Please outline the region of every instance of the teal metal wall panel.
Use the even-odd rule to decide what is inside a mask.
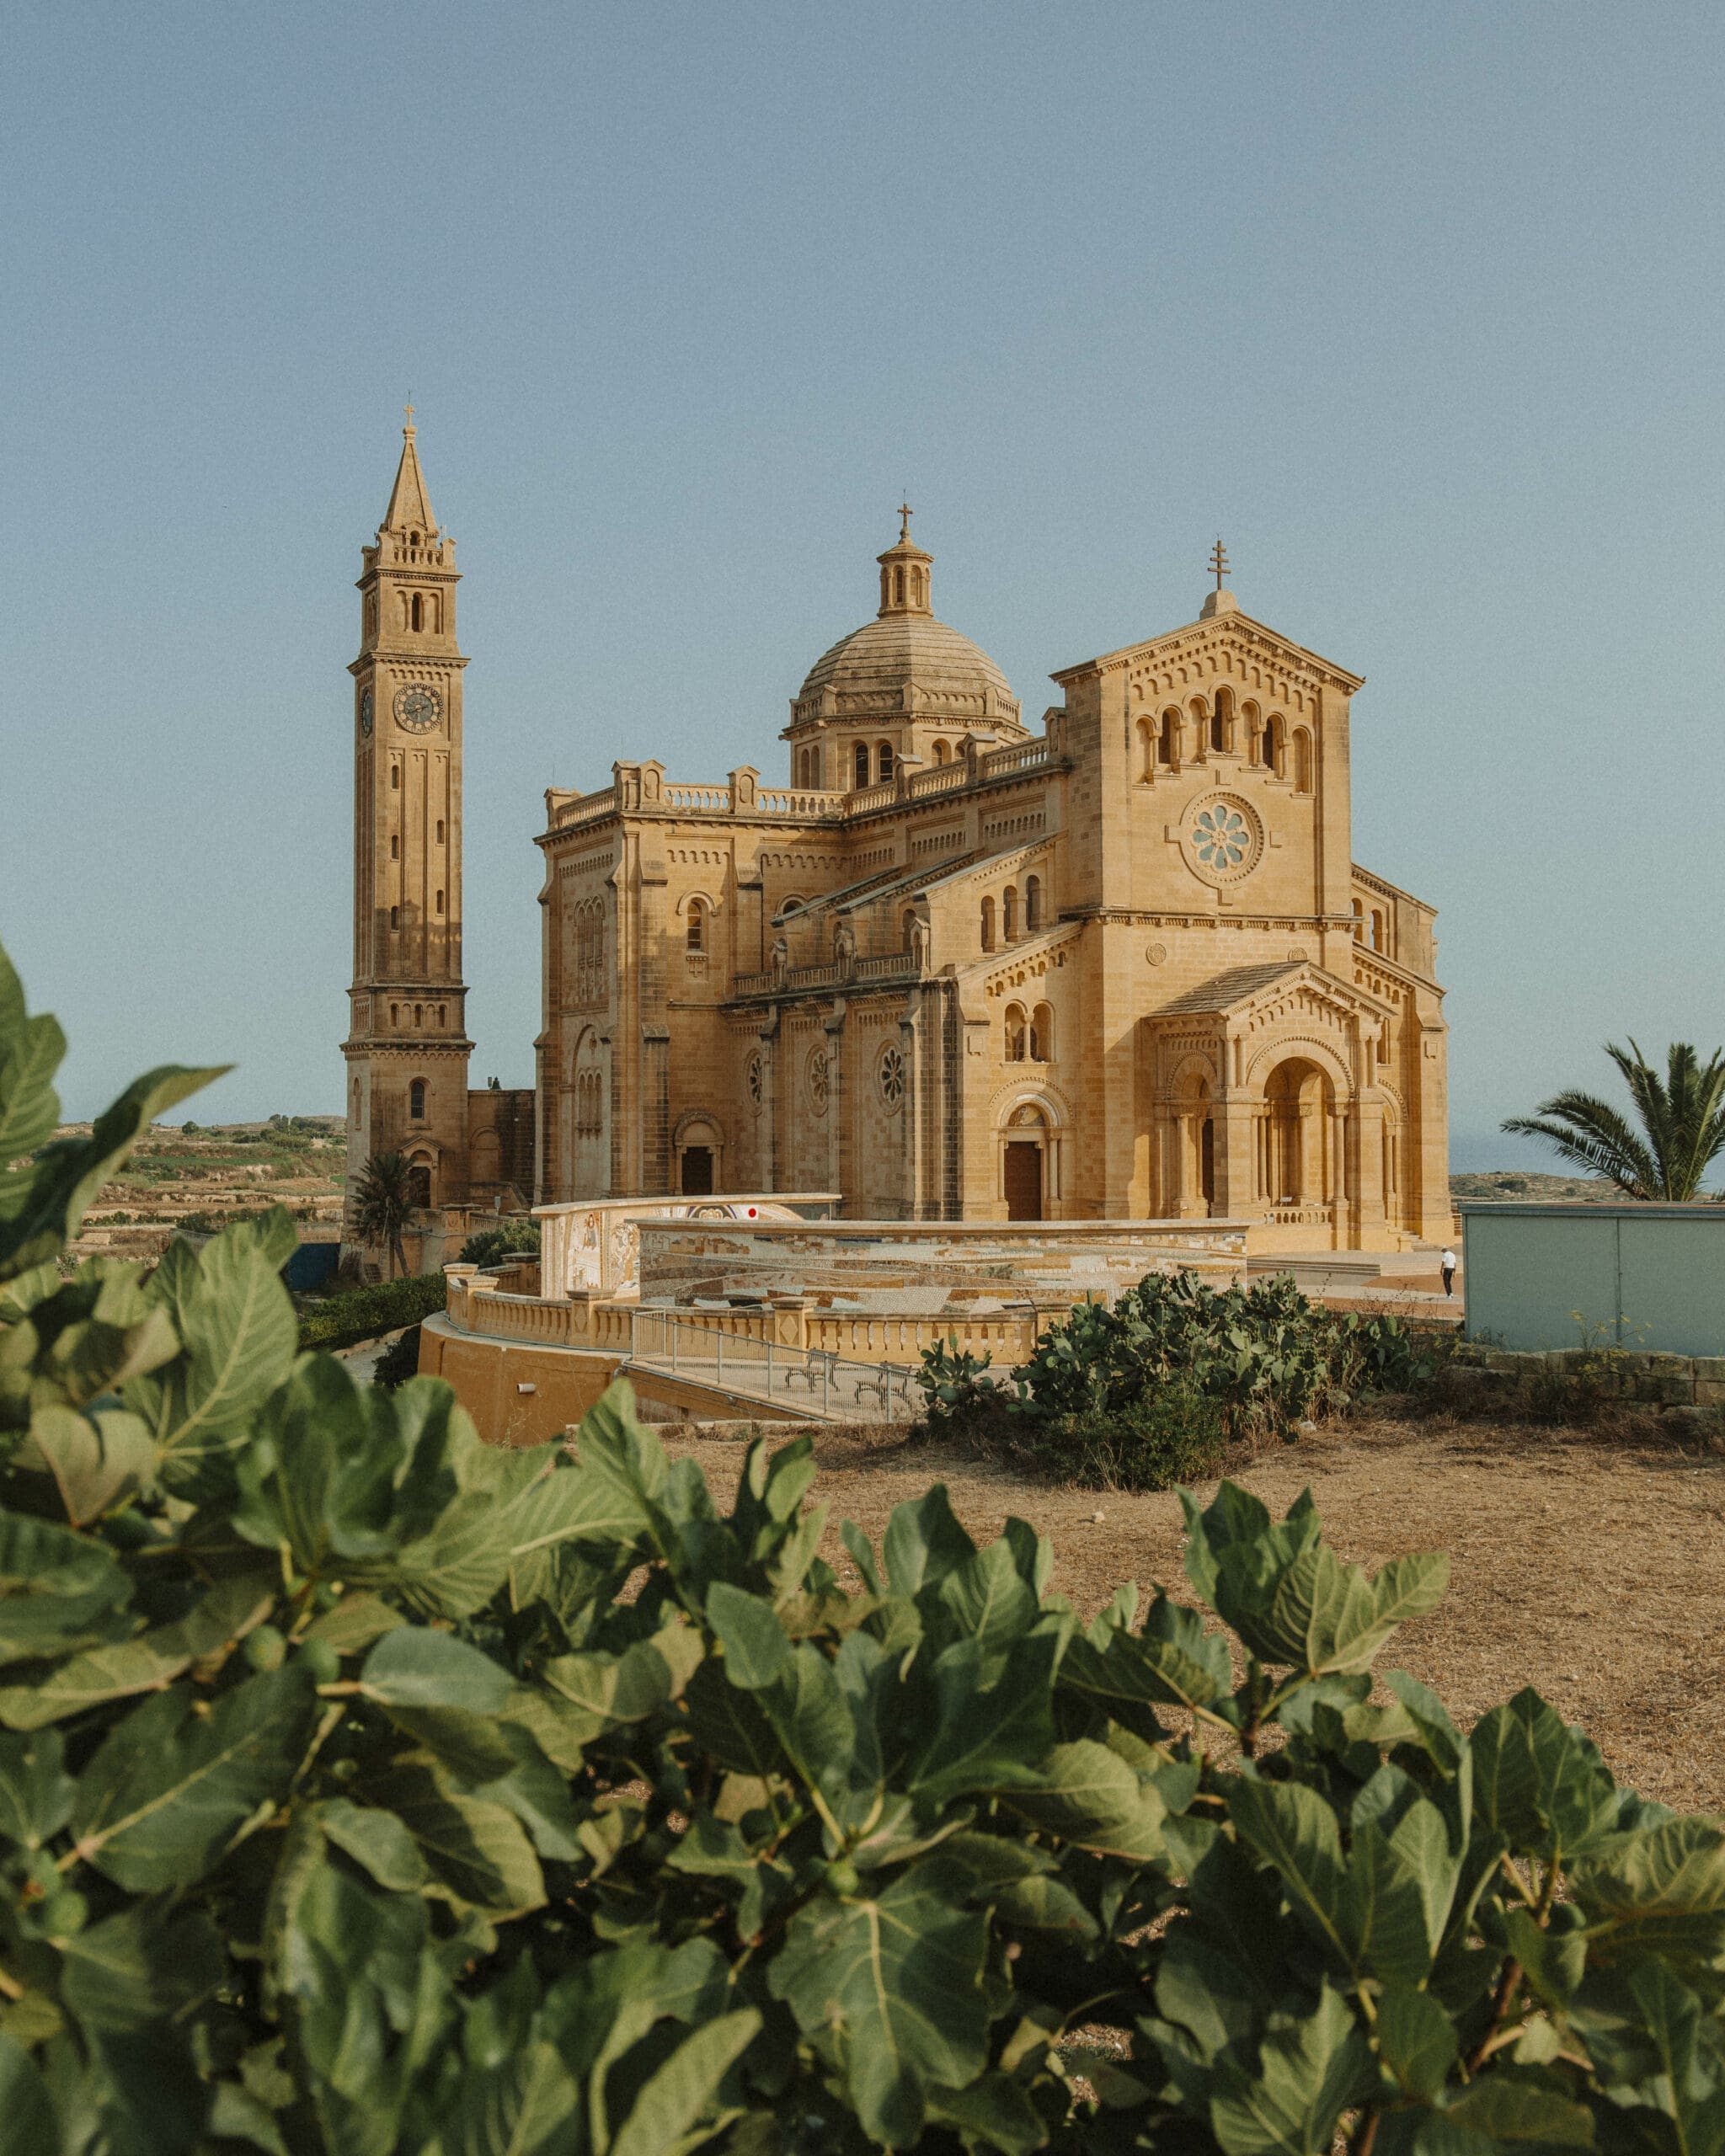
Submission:
[[[1519,1209],[1487,1217],[1464,1210],[1466,1315],[1470,1337],[1490,1337],[1506,1347],[1520,1349],[1573,1348],[1582,1344],[1584,1330],[1604,1324],[1608,1342],[1614,1340],[1617,1302],[1616,1223],[1614,1217],[1594,1218],[1595,1209],[1573,1208],[1559,1216],[1530,1216]]]
[[[1628,1214],[1620,1218],[1622,1346],[1688,1355],[1725,1355],[1725,1224],[1712,1217],[1680,1219],[1664,1214],[1641,1219]]]
[[[1470,1337],[1491,1338],[1512,1349],[1533,1350],[1598,1344],[1691,1355],[1725,1355],[1725,1204],[1559,1205],[1463,1204],[1466,1319]]]

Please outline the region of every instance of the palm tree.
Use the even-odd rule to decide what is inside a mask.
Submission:
[[[386,1246],[390,1255],[392,1277],[407,1271],[402,1232],[413,1203],[411,1165],[405,1155],[398,1151],[372,1155],[366,1166],[355,1195],[354,1224],[357,1233],[364,1241]]]
[[[1725,1146],[1725,1053],[1717,1049],[1703,1068],[1692,1045],[1676,1042],[1669,1046],[1667,1075],[1663,1081],[1631,1038],[1628,1052],[1612,1043],[1605,1048],[1627,1083],[1641,1133],[1609,1102],[1578,1090],[1566,1090],[1541,1104],[1536,1117],[1507,1118],[1501,1126],[1504,1132],[1545,1137],[1571,1162],[1613,1179],[1632,1199],[1683,1202],[1695,1198],[1709,1165]]]

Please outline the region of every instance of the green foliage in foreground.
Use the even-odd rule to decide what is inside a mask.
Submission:
[[[816,1554],[825,1525],[807,1442],[750,1448],[727,1511],[687,1459],[669,1465],[619,1386],[585,1420],[578,1453],[487,1449],[438,1383],[362,1392],[330,1358],[297,1353],[279,1225],[233,1228],[198,1255],[178,1245],[153,1273],[99,1262],[62,1280],[54,1258],[116,1155],[193,1075],[155,1073],[82,1141],[46,1149],[58,1038],[1,975],[0,1246],[0,2144],[40,2156],[793,2156],[1164,2149],[1193,2156],[1327,2156],[1343,2133],[1354,2156],[1715,2155],[1725,2138],[1725,1830],[1620,1791],[1588,1739],[1528,1691],[1461,1733],[1429,1691],[1393,1673],[1375,1702],[1370,1666],[1399,1625],[1432,1609],[1448,1575],[1440,1556],[1401,1557],[1370,1579],[1325,1548],[1308,1498],[1279,1523],[1233,1484],[1188,1511],[1190,1606],[1126,1587],[1088,1626],[1049,1587],[1051,1552],[1023,1521],[979,1550],[937,1488],[895,1512],[879,1550],[846,1525],[855,1593]]]
[[[1114,1305],[1082,1304],[1042,1332],[1029,1358],[1003,1383],[985,1374],[989,1362],[941,1342],[926,1352],[918,1377],[932,1419],[961,1433],[1017,1438],[1017,1450],[1059,1462],[1074,1458],[1073,1438],[1135,1463],[1127,1486],[1165,1487],[1178,1474],[1202,1471],[1215,1429],[1230,1438],[1290,1428],[1297,1422],[1347,1406],[1359,1391],[1407,1391],[1431,1374],[1431,1363],[1395,1317],[1335,1312],[1307,1299],[1288,1275],[1219,1292],[1187,1272],[1147,1274]],[[1201,1456],[1156,1479],[1167,1446],[1135,1444],[1135,1432],[1147,1427],[1165,1433],[1183,1413]]]
[[[446,1284],[441,1273],[373,1283],[342,1292],[306,1306],[299,1318],[298,1341],[302,1349],[334,1351],[367,1341],[444,1310]]]
[[[467,1237],[461,1250],[459,1262],[483,1267],[496,1264],[508,1257],[521,1254],[537,1256],[541,1247],[541,1230],[538,1223],[529,1217],[508,1216]]]

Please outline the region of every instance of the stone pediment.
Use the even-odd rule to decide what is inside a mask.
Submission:
[[[1373,1031],[1392,1018],[1391,1006],[1380,998],[1307,960],[1233,969],[1181,995],[1149,1016],[1152,1025],[1177,1024],[1183,1028],[1207,1018],[1233,1037],[1247,1036],[1300,1017],[1345,1030],[1361,1020]]]
[[[1150,693],[1173,693],[1217,677],[1283,698],[1325,689],[1350,696],[1363,685],[1364,677],[1357,676],[1237,611],[1216,615],[1055,673],[1051,678],[1062,686],[1087,674],[1124,669]]]

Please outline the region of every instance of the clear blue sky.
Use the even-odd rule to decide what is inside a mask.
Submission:
[[[1192,618],[1219,530],[1247,611],[1370,679],[1354,708],[1356,857],[1439,905],[1458,1167],[1541,1159],[1494,1127],[1562,1083],[1606,1084],[1602,1039],[1725,1038],[1719,957],[1725,807],[1719,773],[1724,20],[1717,7],[1357,5],[310,5],[13,6],[0,108],[1,939],[72,1034],[67,1107],[85,1114],[153,1060],[236,1060],[238,1073],[190,1107],[199,1120],[339,1108],[350,945],[350,683],[360,547],[382,515],[409,394],[435,508],[459,542],[467,688],[466,919],[474,1082],[529,1083],[537,1014],[541,789],[601,783],[614,755],[658,754],[677,776],[782,768],[785,702],[816,654],[873,611],[873,564],[905,488],[936,564],[937,610],[997,658],[1033,718],[1053,699],[1048,671]]]

